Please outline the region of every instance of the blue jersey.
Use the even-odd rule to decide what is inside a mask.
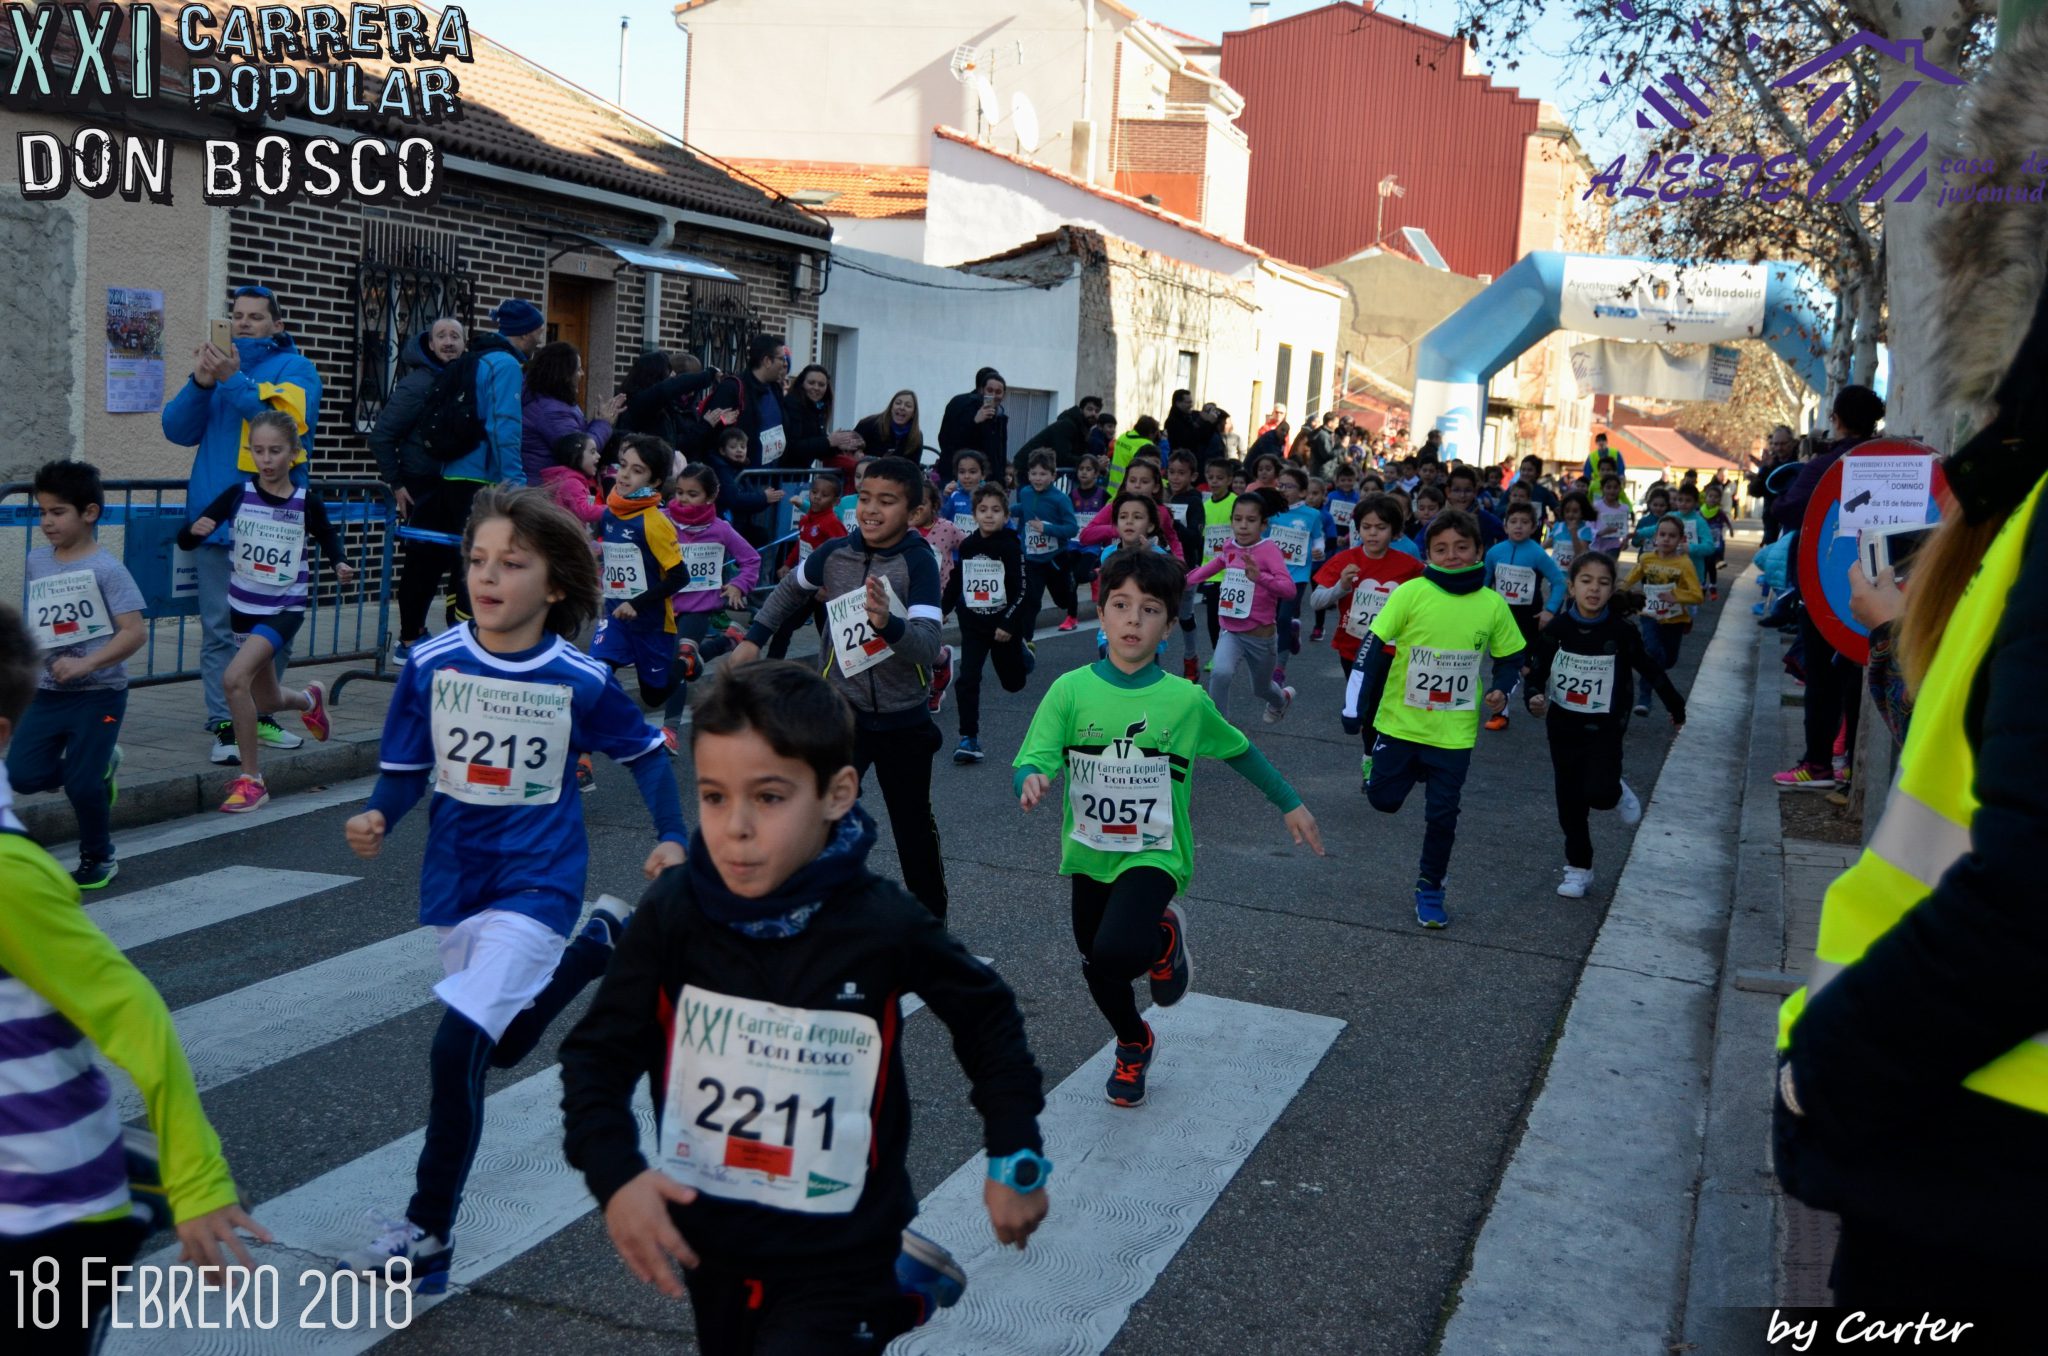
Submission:
[[[978,531],[978,524],[974,521],[972,504],[973,496],[971,492],[957,489],[943,497],[938,517],[949,520],[961,531],[963,537],[972,536]],[[955,562],[960,558],[956,549],[952,554]]]
[[[582,910],[589,844],[573,775],[578,754],[589,750],[625,764],[652,757],[667,771],[663,741],[605,666],[553,635],[532,651],[492,655],[461,624],[416,645],[396,681],[382,736],[379,767],[397,778],[425,774],[432,797],[421,874],[421,924],[449,926],[486,907],[530,915],[566,937]],[[409,800],[387,809],[386,776],[371,801],[393,827]],[[680,802],[673,802],[673,818],[657,809],[664,836],[682,842]]]
[[[1271,516],[1266,535],[1279,543],[1293,581],[1297,587],[1308,582],[1316,554],[1324,542],[1324,517],[1322,511],[1309,506],[1305,502]]]

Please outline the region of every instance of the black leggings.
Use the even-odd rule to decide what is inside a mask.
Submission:
[[[948,901],[939,832],[931,804],[932,762],[943,740],[938,725],[927,717],[921,723],[902,728],[878,730],[856,727],[855,767],[863,782],[871,766],[888,812],[904,886],[940,920],[946,917]]]
[[[1056,606],[1062,607],[1069,616],[1077,615],[1077,588],[1067,566],[1058,556],[1050,559],[1026,561],[1023,577],[1023,605],[1019,611],[1022,640],[1034,637],[1038,618],[1045,596],[1049,593]]]
[[[978,737],[982,671],[986,660],[993,660],[996,676],[1004,691],[1014,693],[1023,690],[1029,674],[1022,637],[1014,636],[1007,642],[996,642],[992,633],[962,625],[959,660],[955,669],[954,688],[958,698],[960,735],[964,738]]]
[[[920,1305],[896,1285],[893,1255],[851,1266],[820,1266],[798,1275],[759,1278],[707,1264],[683,1273],[695,1319],[697,1348],[704,1356],[877,1356],[892,1338],[916,1325]]]
[[[1592,867],[1594,858],[1588,812],[1612,810],[1620,800],[1626,721],[1611,716],[1597,725],[1578,717],[1550,714],[1546,721],[1559,823],[1565,837],[1566,863],[1572,867],[1586,869]]]
[[[1074,937],[1083,958],[1083,972],[1090,994],[1122,1043],[1141,1044],[1147,1040],[1147,1028],[1138,1013],[1131,982],[1152,969],[1170,944],[1171,936],[1162,919],[1177,890],[1173,877],[1157,867],[1130,867],[1108,884],[1080,874],[1072,877],[1072,917]]]
[[[800,609],[792,613],[774,633],[765,651],[766,657],[773,659],[785,658],[795,633],[806,620],[812,621],[817,629],[822,644],[826,623],[825,609],[820,605],[815,605],[808,614]]]
[[[400,640],[408,644],[427,635],[427,612],[445,577],[451,577],[449,624],[468,619],[470,614],[466,583],[466,568],[458,546],[409,540],[402,542],[404,563],[399,585]],[[474,499],[485,486],[479,482],[443,480],[415,490],[415,504],[407,525],[460,538],[466,528]]]

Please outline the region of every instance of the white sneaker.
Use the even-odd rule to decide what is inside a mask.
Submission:
[[[1623,825],[1633,826],[1641,822],[1643,811],[1641,801],[1624,778],[1620,783],[1620,797],[1615,808]]]
[[[1584,898],[1594,879],[1594,872],[1589,868],[1580,868],[1568,866],[1564,869],[1563,879],[1556,889],[1557,895],[1568,898]]]
[[[582,933],[615,948],[625,931],[628,922],[638,906],[637,902],[630,903],[605,893],[596,901],[589,919],[585,922]]]
[[[411,1288],[421,1294],[440,1294],[446,1291],[452,1254],[451,1240],[429,1235],[406,1219],[394,1220],[374,1210],[367,1212],[378,1233],[364,1246],[341,1255],[336,1262],[336,1271],[371,1272],[396,1280],[409,1275]],[[393,1264],[402,1257],[408,1265],[392,1270]]]
[[[1269,705],[1264,708],[1263,719],[1266,724],[1276,724],[1285,717],[1296,695],[1296,689],[1291,686],[1283,686],[1281,690],[1283,699],[1282,705],[1276,708]]]

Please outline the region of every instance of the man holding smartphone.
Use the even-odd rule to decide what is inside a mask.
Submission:
[[[1009,461],[1008,438],[1008,415],[1004,406],[1008,388],[1001,374],[993,367],[984,367],[976,374],[975,389],[952,397],[944,408],[938,441],[940,456],[938,472],[942,486],[954,482],[954,463],[960,451],[973,450],[982,454],[984,466],[999,469]]]
[[[160,417],[164,435],[171,443],[196,448],[187,487],[187,504],[208,504],[231,485],[256,474],[248,449],[248,419],[268,408],[290,412],[300,430],[302,450],[291,471],[294,484],[306,483],[305,458],[313,440],[321,393],[319,373],[283,329],[281,308],[269,287],[248,284],[232,291],[227,335],[217,334],[194,350],[192,372],[184,386],[165,406]],[[222,678],[238,647],[231,628],[228,594],[231,573],[228,524],[224,524],[193,552],[202,625],[201,670],[208,729],[215,735],[210,760],[217,764],[239,764]],[[295,748],[304,741],[266,717],[257,722],[261,742],[275,748]],[[288,651],[280,647],[274,662],[281,677],[288,660]]]

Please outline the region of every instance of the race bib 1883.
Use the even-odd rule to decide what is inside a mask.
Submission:
[[[687,569],[687,579],[680,592],[689,593],[716,591],[721,585],[725,561],[725,550],[722,543],[721,542],[685,543],[681,545],[682,560]]]

